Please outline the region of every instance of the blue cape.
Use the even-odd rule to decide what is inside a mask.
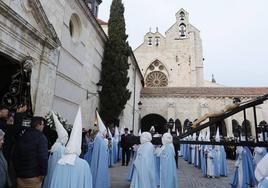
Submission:
[[[65,164],[67,165],[62,165],[57,163],[55,167],[51,181],[51,183],[50,188],[93,188],[92,183],[92,177],[89,165],[86,161],[82,159],[77,156],[75,160],[75,165],[71,165]]]
[[[108,168],[108,148],[105,142],[103,137],[98,133],[95,138],[94,143],[92,155],[91,164],[91,168],[93,180],[93,187],[96,188],[108,188],[110,185],[109,175]]]

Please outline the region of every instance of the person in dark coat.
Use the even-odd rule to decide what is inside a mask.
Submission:
[[[29,187],[40,188],[44,177],[47,173],[48,161],[48,142],[46,136],[42,132],[44,128],[44,118],[40,117],[33,117],[31,121],[31,127],[20,137],[16,146],[15,153],[15,167],[17,174],[17,180],[18,188]]]
[[[2,151],[2,147],[4,142],[4,137],[5,133],[4,133],[1,128],[0,131],[0,188],[7,188],[11,187],[11,183],[9,179],[8,172],[8,167],[7,162],[4,156]]]
[[[121,139],[122,155],[122,166],[126,165],[127,167],[130,159],[130,147],[128,143],[128,140],[130,136],[128,133],[128,128],[125,128],[124,130],[125,134],[121,135]]]

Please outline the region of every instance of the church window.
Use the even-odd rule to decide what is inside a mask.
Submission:
[[[155,72],[151,72],[146,78],[146,86],[149,87],[164,87],[168,85],[168,81],[167,76],[163,73],[159,71],[153,71]]]
[[[160,38],[159,37],[155,37],[155,46],[159,46],[160,44]]]
[[[152,65],[150,65],[149,68],[151,71],[154,70],[155,67]]]
[[[164,70],[164,66],[162,65],[160,65],[159,68],[159,70]]]
[[[152,45],[152,37],[148,37],[148,45]]]
[[[155,61],[154,64],[154,66],[159,66],[159,61]]]
[[[176,58],[176,62],[180,61],[179,60],[177,55]]]
[[[72,15],[69,22],[69,29],[70,35],[74,42],[76,42],[80,37],[81,31],[82,29],[80,20],[78,15],[76,14],[72,14]]]
[[[180,12],[180,20],[184,20],[185,18],[185,14],[182,10],[182,12]]]
[[[186,37],[186,26],[183,22],[181,25],[180,23],[179,29],[180,37],[183,37],[181,38]]]

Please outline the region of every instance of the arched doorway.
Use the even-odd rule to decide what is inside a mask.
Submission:
[[[149,114],[145,116],[141,119],[141,130],[142,132],[146,131],[150,131],[151,127],[153,126],[155,127],[155,131],[161,134],[165,133],[167,131],[165,126],[167,122],[167,120],[165,118],[158,114]]]
[[[226,125],[224,120],[223,120],[221,121],[220,121],[215,124],[211,126],[210,127],[210,136],[214,138],[215,138],[217,130],[218,127],[219,129],[220,136],[226,137],[227,135],[227,130]],[[210,122],[212,119],[214,118],[210,118]]]
[[[245,136],[246,135],[246,131],[247,133],[248,138],[250,136],[252,136],[251,128],[251,124],[249,120],[248,121],[247,119],[243,121],[242,124],[242,136]]]
[[[178,119],[175,120],[175,125],[176,133],[178,131],[180,135],[182,132],[182,128],[181,121]]]
[[[238,138],[240,135],[240,131],[241,127],[238,122],[237,120],[233,119],[232,120],[232,128],[234,136]]]
[[[13,58],[1,53],[0,54],[0,105],[7,107],[11,112],[16,110],[19,105],[27,105],[27,113],[28,115],[32,115],[32,111],[31,96],[30,88],[31,88],[30,82],[31,74],[31,66],[27,66],[30,64],[26,62],[26,61],[22,63],[15,60]]]

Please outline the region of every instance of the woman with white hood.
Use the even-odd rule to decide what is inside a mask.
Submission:
[[[48,172],[43,184],[43,188],[49,188],[54,169],[59,159],[63,156],[65,148],[65,146],[68,140],[68,133],[58,119],[58,118],[53,111],[52,113],[53,119],[55,124],[56,130],[58,137],[56,141],[51,148],[48,162]]]
[[[155,167],[154,147],[151,142],[152,138],[152,137],[151,133],[147,132],[143,132],[140,137],[141,146],[138,148],[137,155],[133,163],[134,167],[133,175],[132,178],[130,188],[156,188],[155,171]]]
[[[177,180],[176,166],[175,157],[175,153],[173,143],[173,138],[171,134],[169,133],[165,133],[162,138],[162,144],[163,144],[160,150],[159,157],[160,155],[160,188],[176,188],[178,187]]]
[[[65,149],[65,153],[62,157],[57,163],[53,173],[51,181],[50,188],[92,188],[92,177],[90,168],[88,163],[84,159],[78,158],[81,153],[82,131],[82,120],[80,107],[75,119],[70,138]]]
[[[107,130],[99,115],[97,111],[96,112],[97,122],[99,130],[99,131],[94,140],[93,152],[92,153],[91,165],[90,165],[92,173],[93,181],[93,187],[96,188],[108,188],[110,185],[109,175],[108,166],[108,156],[109,158],[108,149],[108,140],[106,139],[107,131]]]
[[[259,162],[256,167],[255,172],[255,176],[258,182],[258,188],[267,188],[268,186],[268,164],[267,166],[268,162],[268,154],[266,154]]]

